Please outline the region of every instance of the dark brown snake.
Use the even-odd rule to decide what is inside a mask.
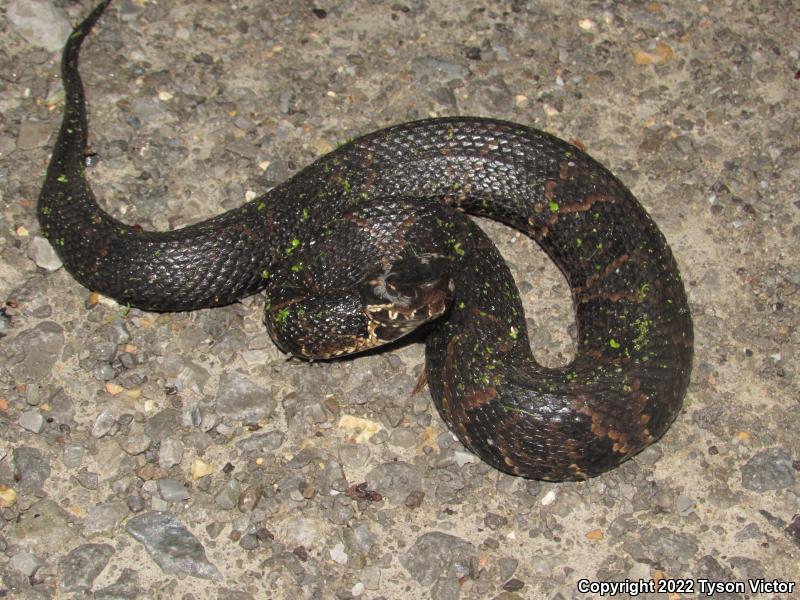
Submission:
[[[281,349],[319,359],[386,343],[439,316],[426,340],[426,377],[439,413],[462,442],[489,464],[508,473],[549,480],[582,479],[611,469],[659,438],[679,413],[691,370],[693,333],[685,292],[674,258],[662,234],[630,192],[612,174],[576,147],[535,129],[503,121],[462,117],[432,119],[394,126],[360,137],[324,156],[260,198],[207,221],[169,232],[150,232],[118,222],[98,206],[85,175],[88,121],[77,61],[81,43],[109,2],[105,1],[76,29],[64,49],[62,73],[66,95],[64,117],[38,203],[39,223],[69,272],[84,286],[145,310],[170,311],[224,305],[266,288],[266,324]],[[567,366],[551,369],[540,366],[532,358],[519,294],[505,263],[491,242],[462,212],[498,219],[535,239],[564,273],[571,287],[579,335],[575,359]]]

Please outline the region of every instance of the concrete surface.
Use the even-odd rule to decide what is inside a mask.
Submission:
[[[94,298],[65,273],[39,238],[34,206],[62,110],[56,53],[37,47],[36,31],[0,18],[0,298],[7,302],[0,323],[0,594],[23,598],[586,598],[578,582],[660,581],[669,592],[638,597],[699,597],[703,581],[747,583],[749,578],[797,582],[800,553],[798,335],[800,264],[798,9],[796,2],[614,2],[378,0],[160,3],[116,2],[84,49],[83,70],[91,106],[92,145],[99,159],[89,172],[95,191],[111,212],[127,222],[162,229],[198,220],[249,200],[347,138],[401,121],[435,115],[474,114],[517,120],[582,144],[633,189],[669,239],[686,280],[696,331],[695,368],[684,411],[663,440],[614,472],[580,484],[548,484],[507,477],[476,461],[447,433],[426,392],[410,397],[425,357],[419,343],[348,361],[312,365],[283,357],[271,344],[261,324],[261,297],[234,306],[185,314],[146,314]],[[575,334],[566,282],[535,245],[503,227],[483,222],[512,266],[526,302],[535,353],[545,365],[568,362]],[[37,18],[77,22],[92,2],[54,1]],[[800,597],[794,594],[753,593],[715,593],[714,598]]]

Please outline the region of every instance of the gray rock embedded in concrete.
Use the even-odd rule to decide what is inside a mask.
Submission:
[[[271,414],[276,406],[276,402],[269,392],[255,384],[247,377],[235,371],[227,371],[221,376],[216,400],[216,409],[219,414],[240,418],[257,418]]]
[[[145,546],[146,550],[163,571],[168,574],[185,573],[192,576],[207,579],[222,579],[216,567],[207,560],[204,548],[194,535],[189,531],[170,513],[151,511],[131,518],[126,525],[127,532]]]
[[[36,265],[49,271],[55,271],[62,267],[63,264],[48,240],[39,236],[35,236],[28,245],[28,256]]]
[[[31,44],[45,49],[52,52],[59,50],[63,47],[71,31],[71,26],[61,10],[55,7],[52,2],[44,0],[10,0],[6,6],[6,17],[14,30]]]
[[[59,562],[60,583],[64,590],[74,592],[89,592],[95,579],[105,567],[111,557],[114,553],[114,549],[108,544],[84,544],[73,549]]]
[[[13,449],[13,459],[15,471],[15,479],[20,490],[27,491],[32,491],[41,490],[51,473],[49,458],[37,448],[23,446]]]
[[[745,463],[741,468],[742,485],[748,489],[760,492],[785,488],[793,484],[796,477],[791,454],[780,448],[771,448],[758,453]]]

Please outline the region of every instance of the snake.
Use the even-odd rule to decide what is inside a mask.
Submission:
[[[675,258],[658,226],[622,182],[580,148],[532,127],[492,118],[452,116],[403,123],[353,138],[255,199],[208,220],[170,231],[151,231],[114,219],[97,202],[87,177],[88,123],[86,100],[78,65],[81,45],[111,0],[104,0],[74,30],[63,50],[61,72],[65,94],[63,117],[36,206],[40,227],[70,274],[82,285],[125,304],[152,311],[183,311],[230,304],[259,291],[266,291],[265,324],[281,350],[308,359],[330,359],[391,342],[419,328],[426,330],[424,379],[442,419],[463,445],[499,471],[528,478],[557,481],[587,479],[614,468],[660,438],[680,413],[690,378],[693,353],[693,328],[687,297]],[[548,368],[537,363],[531,350],[521,298],[509,268],[492,242],[468,214],[497,220],[532,238],[558,266],[570,286],[578,334],[575,355],[567,365]]]

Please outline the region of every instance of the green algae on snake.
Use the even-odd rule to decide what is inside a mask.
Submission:
[[[513,281],[495,247],[470,220],[458,213],[447,213],[440,224],[451,245],[440,253],[451,261],[449,276],[455,288],[451,307],[426,340],[426,374],[433,399],[444,420],[464,444],[497,469],[528,477],[548,479],[582,479],[611,469],[659,438],[679,413],[691,370],[693,334],[686,296],[674,258],[662,234],[630,192],[612,174],[580,150],[546,133],[508,122],[468,117],[433,119],[395,126],[360,137],[328,154],[260,198],[210,220],[175,231],[147,232],[112,219],[95,201],[84,168],[88,124],[77,60],[81,43],[109,1],[105,1],[77,28],[65,47],[62,69],[66,95],[64,117],[37,206],[41,227],[69,271],[82,284],[125,303],[151,310],[182,310],[226,304],[270,286],[271,274],[290,254],[313,246],[315,233],[345,213],[374,202],[440,203],[457,210],[502,221],[534,238],[561,269],[571,286],[579,334],[575,359],[565,367],[550,369],[539,366],[531,356],[521,303]]]

